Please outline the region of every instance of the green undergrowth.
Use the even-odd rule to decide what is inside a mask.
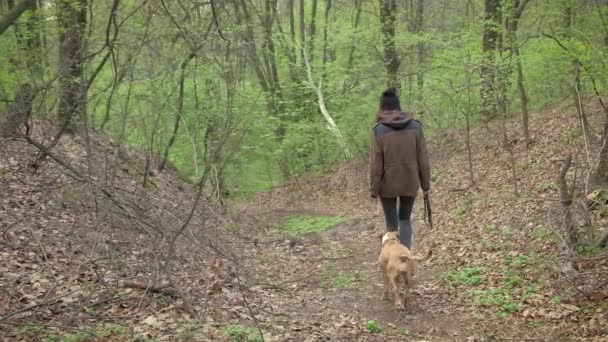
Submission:
[[[36,337],[45,342],[79,342],[90,341],[100,339],[110,339],[129,334],[129,330],[125,327],[117,324],[103,324],[90,328],[85,328],[68,333],[63,334],[59,334],[45,327],[34,325],[26,327],[22,330],[23,336]]]
[[[341,273],[336,270],[332,265],[326,269],[325,274],[328,280],[330,287],[336,289],[343,289],[351,287],[356,283],[361,280],[361,274],[358,270],[351,273]]]
[[[443,274],[442,278],[447,285],[464,289],[463,296],[472,302],[475,306],[491,310],[499,319],[521,311],[526,301],[533,296],[542,292],[544,283],[541,274],[548,269],[543,258],[534,254],[519,254],[503,257],[501,263],[494,264],[494,268],[485,267],[463,267]]]
[[[286,218],[281,222],[280,229],[283,233],[290,236],[294,236],[312,233],[317,233],[326,231],[338,224],[347,220],[343,217],[331,216],[316,216],[300,214]]]
[[[240,325],[236,324],[232,324],[225,326],[222,330],[224,335],[228,337],[231,342],[259,342],[263,341],[262,336],[257,328],[253,327]]]

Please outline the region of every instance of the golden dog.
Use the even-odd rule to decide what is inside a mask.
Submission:
[[[379,258],[380,267],[383,274],[384,288],[382,299],[387,299],[388,295],[394,296],[395,305],[399,308],[404,309],[404,302],[407,298],[409,288],[412,284],[412,279],[415,273],[417,264],[428,259],[432,253],[430,249],[426,256],[415,256],[407,247],[400,243],[398,232],[386,232],[382,238],[382,249]],[[399,284],[402,283],[405,290],[403,298],[399,293]]]

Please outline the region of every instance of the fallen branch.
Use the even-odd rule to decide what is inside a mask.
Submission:
[[[126,281],[122,283],[122,287],[143,290],[147,291],[145,292],[157,293],[175,298],[179,296],[177,290],[172,287],[171,284],[167,283],[155,286],[142,284],[140,283],[130,281]]]

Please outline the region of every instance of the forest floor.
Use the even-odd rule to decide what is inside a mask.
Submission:
[[[285,341],[608,341],[607,253],[590,248],[583,250],[583,257],[566,257],[560,232],[561,210],[556,180],[558,168],[568,152],[574,153],[576,163],[568,178],[584,183],[587,157],[597,154],[597,146],[589,146],[588,155],[571,107],[561,104],[531,115],[534,143],[527,148],[519,139],[509,139],[514,160],[497,140],[502,124],[475,128],[471,133],[474,186],[469,181],[468,163],[462,130],[452,130],[430,143],[433,168],[432,196],[435,226],[433,231],[423,223],[420,206],[414,207],[415,249],[421,253],[432,247],[434,256],[420,267],[405,311],[396,310],[389,301],[381,301],[382,283],[377,261],[384,224],[379,205],[367,194],[367,161],[360,159],[346,162],[326,173],[301,177],[243,202],[232,203],[226,213],[209,205],[197,212],[185,239],[179,240],[172,258],[174,287],[138,289],[125,284],[132,281],[144,284],[156,275],[153,267],[167,247],[165,239],[147,237],[157,235],[120,231],[145,221],[99,213],[110,204],[92,201],[94,190],[71,179],[56,165],[33,171],[27,166],[37,152],[22,142],[3,143],[0,168],[2,241],[0,253],[0,341],[262,341]],[[137,194],[139,208],[157,207],[152,217],[166,227],[183,218],[185,210],[192,201],[172,171],[151,176],[155,190],[145,194],[137,190],[136,172],[120,169],[114,189]],[[294,235],[284,233],[285,221],[304,218],[340,219],[327,230],[303,233],[305,222]],[[86,153],[75,140],[58,147],[57,154],[70,162],[73,168],[87,170]],[[515,119],[506,123],[509,137],[517,136],[518,125]],[[604,227],[606,219],[593,211],[594,225]],[[511,169],[514,164],[517,194]],[[161,216],[159,207],[172,215]],[[591,113],[593,120],[599,120],[599,114]]]

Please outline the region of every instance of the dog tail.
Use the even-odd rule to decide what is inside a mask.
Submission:
[[[414,260],[418,260],[417,261],[421,262],[425,261],[430,258],[432,254],[432,250],[430,248],[425,256],[410,256],[408,257]]]

